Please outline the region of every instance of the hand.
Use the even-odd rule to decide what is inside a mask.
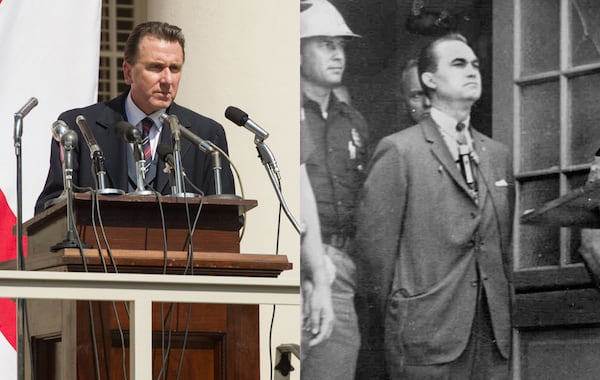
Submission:
[[[331,335],[335,320],[332,303],[330,285],[328,284],[322,284],[316,285],[309,281],[303,281],[302,287],[303,289],[303,328],[311,333],[311,338],[308,343],[309,346],[314,346],[324,341]]]

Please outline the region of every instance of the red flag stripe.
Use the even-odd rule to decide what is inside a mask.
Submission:
[[[16,222],[16,216],[10,208],[8,204],[5,196],[0,188],[0,261],[11,260],[16,258],[16,236],[12,233]],[[0,299],[0,331],[11,345],[16,349],[16,307],[14,302],[10,299]],[[23,237],[23,248],[26,253],[27,242],[26,237]]]

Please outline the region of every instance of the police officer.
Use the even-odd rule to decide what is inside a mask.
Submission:
[[[359,36],[351,31],[336,8],[326,0],[301,1],[301,42],[301,160],[306,166],[316,199],[323,243],[327,258],[333,264],[331,289],[335,319],[333,332],[326,341],[309,347],[311,331],[303,331],[302,379],[353,379],[360,341],[357,319],[354,307],[355,267],[348,254],[354,241],[355,227],[353,216],[358,193],[361,188],[365,173],[367,154],[366,142],[367,128],[366,122],[359,112],[337,96],[334,90],[341,86],[346,62],[345,43]]]

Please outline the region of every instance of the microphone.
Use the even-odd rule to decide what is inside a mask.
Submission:
[[[64,184],[65,190],[70,190],[72,186],[74,163],[73,151],[74,147],[78,144],[78,137],[77,133],[69,129],[61,136],[60,141],[63,148],[64,154],[63,160],[64,180]]]
[[[63,162],[65,174],[65,178],[68,179],[72,178],[73,164],[73,158],[71,152],[78,143],[78,137],[76,133],[68,127],[68,125],[62,120],[57,120],[52,125],[52,134],[54,139],[61,144],[63,151]]]
[[[169,115],[165,113],[162,113],[159,117],[160,122],[170,127],[172,136],[175,141],[179,141],[180,139],[180,133],[181,127],[178,119],[176,115]]]
[[[172,195],[184,194],[183,173],[183,169],[181,165],[181,135],[180,130],[182,129],[176,115],[169,115],[163,112],[159,117],[160,122],[170,127],[173,145],[173,150],[170,152],[171,154],[172,163],[169,164],[174,171],[169,171],[172,188]]]
[[[173,152],[171,148],[167,145],[162,143],[157,146],[157,151],[156,151],[160,158],[165,162],[172,168],[176,167],[175,166]]]
[[[123,194],[124,190],[113,188],[107,188],[107,176],[104,164],[104,157],[103,153],[86,121],[85,117],[79,114],[76,118],[76,122],[80,129],[90,151],[90,157],[93,161],[94,174],[96,174],[97,180],[97,190],[99,194]]]
[[[228,106],[225,112],[226,118],[238,125],[243,126],[255,134],[255,141],[256,147],[263,164],[267,166],[274,171],[280,180],[280,175],[278,166],[274,156],[264,141],[269,135],[269,134],[250,119],[248,117],[247,113],[233,106]]]
[[[21,156],[21,142],[23,126],[23,119],[38,103],[37,98],[33,97],[29,99],[29,101],[18,110],[14,115],[14,125],[13,136],[15,152],[16,156],[19,157]]]
[[[55,198],[45,201],[44,208],[48,208],[62,200],[68,198],[67,193],[71,188],[72,173],[73,161],[71,153],[72,153],[73,141],[73,133],[75,136],[75,141],[76,143],[77,136],[64,121],[59,119],[53,122],[51,126],[52,138],[60,144],[60,159],[62,164],[63,176],[63,190],[61,194]],[[67,141],[64,142],[69,144],[68,147],[63,144],[63,136]]]
[[[118,121],[115,126],[115,133],[129,143],[133,143],[134,149],[134,159],[137,161],[144,161],[143,153],[142,140],[141,132],[131,124],[125,121]]]
[[[195,145],[197,145],[200,150],[205,153],[212,153],[214,149],[209,141],[201,138],[192,132],[188,128],[181,126],[181,125],[176,115],[169,115],[164,113],[159,116],[160,121],[164,124],[169,125],[172,131],[172,134],[178,138],[181,134],[186,139]]]
[[[130,143],[137,143],[142,144],[142,138],[141,134],[139,130],[129,123],[125,121],[118,121],[115,126],[115,132],[116,134]]]
[[[87,124],[86,118],[82,115],[78,115],[76,118],[76,123],[79,127],[87,144],[90,151],[90,156],[92,159],[96,156],[102,156],[102,152],[93,134]]]
[[[66,123],[62,120],[59,119],[52,123],[51,129],[53,138],[58,142],[61,143],[62,136],[67,132],[71,130],[70,129]]]
[[[68,130],[61,136],[60,141],[65,150],[70,150],[74,148],[78,143],[78,137],[76,133],[72,130]]]
[[[189,141],[198,146],[199,149],[205,153],[213,153],[214,149],[209,141],[203,139],[198,136],[185,127],[179,129],[182,136]]]
[[[150,195],[154,193],[150,190],[145,189],[145,161],[143,153],[142,139],[141,132],[131,124],[125,121],[120,121],[115,124],[114,129],[115,133],[129,143],[133,143],[133,155],[136,162],[136,180],[137,186],[134,194],[141,195]]]
[[[25,105],[24,105],[15,113],[15,117],[22,119],[23,118],[36,106],[38,105],[38,99],[34,97],[31,97]]]
[[[228,106],[225,112],[225,116],[226,118],[239,126],[243,126],[250,131],[255,134],[256,138],[260,140],[265,140],[269,135],[268,133],[249,118],[247,113],[236,107],[232,106]]]

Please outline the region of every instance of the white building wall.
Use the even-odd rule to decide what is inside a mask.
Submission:
[[[181,26],[186,37],[186,61],[177,102],[221,122],[227,131],[231,158],[240,173],[246,198],[258,200],[258,206],[248,214],[247,226],[241,247],[243,253],[275,253],[279,202],[256,151],[252,133],[226,120],[223,113],[227,106],[234,105],[246,111],[253,120],[270,133],[270,137],[265,141],[275,155],[281,171],[283,191],[288,204],[298,220],[299,218],[299,3],[294,1],[268,0],[227,0],[209,1],[187,0],[147,0],[147,19],[164,21]],[[292,306],[279,306],[276,310],[271,343],[275,360],[275,348],[282,343],[299,343],[300,308]],[[295,270],[282,274],[286,278],[299,279],[299,237],[283,213],[279,253],[287,255]],[[269,330],[272,307],[263,306],[261,310],[261,379],[269,379]],[[291,379],[299,379],[299,363],[294,357],[292,363],[296,369],[291,375]]]

